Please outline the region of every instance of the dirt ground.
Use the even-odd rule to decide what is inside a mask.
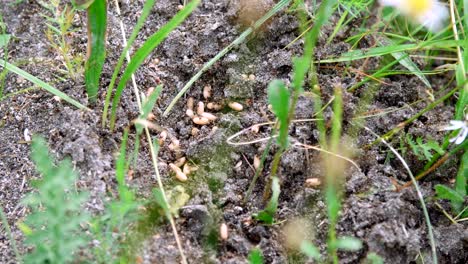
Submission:
[[[276,226],[265,226],[251,220],[251,215],[263,208],[262,193],[275,149],[271,150],[265,169],[247,203],[242,201],[254,173],[251,165],[255,155],[261,156],[267,142],[236,146],[228,145],[225,139],[244,128],[275,119],[268,109],[266,87],[271,80],[280,79],[290,83],[292,71],[291,57],[301,54],[302,42],[298,41],[286,48],[300,33],[297,20],[292,12],[282,12],[273,18],[269,24],[227,55],[202,76],[165,119],[162,113],[176,94],[201,66],[242,33],[240,2],[233,0],[205,0],[196,11],[161,44],[136,74],[137,85],[142,92],[161,83],[165,86],[153,112],[157,123],[180,141],[181,152],[177,154],[168,148],[170,140],[165,141],[159,156],[161,174],[168,189],[181,184],[192,196],[175,221],[190,263],[247,263],[246,257],[253,247],[262,249],[266,263],[302,263],[306,260],[286,246],[283,226],[300,218],[308,237],[325,252],[327,225],[326,206],[320,189],[306,188],[304,182],[308,177],[324,178],[319,152],[294,148],[287,151],[282,158],[279,174],[282,182]],[[91,112],[81,111],[66,103],[54,100],[52,95],[43,90],[36,90],[0,101],[0,200],[16,240],[24,239],[15,224],[27,214],[20,201],[31,189],[30,181],[38,176],[30,159],[30,145],[24,142],[24,130],[44,136],[58,159],[70,156],[80,176],[77,186],[91,193],[86,208],[94,213],[102,212],[105,204],[115,192],[114,155],[120,145],[123,131],[139,113],[132,91],[128,86],[124,93],[118,112],[117,128],[114,132],[101,128],[100,118],[105,95],[102,88],[98,102]],[[392,157],[384,144],[363,149],[376,138],[362,129],[355,137],[347,134],[348,147],[356,149],[354,159],[360,169],[350,166],[346,170],[345,199],[338,228],[339,234],[353,236],[363,241],[364,247],[360,251],[340,254],[341,263],[362,263],[369,252],[376,252],[388,263],[420,263],[431,263],[427,231],[421,207],[415,191],[411,188],[396,192],[391,180],[408,181],[409,176],[400,162]],[[87,105],[83,79],[60,81],[56,77],[62,60],[48,46],[42,7],[32,0],[9,6],[12,0],[2,0],[0,7],[8,32],[14,36],[9,47],[9,61]],[[366,118],[365,125],[381,136],[426,106],[428,101],[423,83],[412,75],[398,75],[387,79],[378,89],[366,111],[395,110],[387,114]],[[457,160],[456,156],[420,183],[434,228],[440,263],[468,263],[468,224],[452,224],[435,205],[432,199],[436,183],[448,184],[456,176]],[[352,93],[345,90],[362,79],[360,75],[329,64],[316,67],[325,103],[332,97],[334,86],[341,85],[344,95],[344,133],[349,134],[361,98],[370,86],[365,85]],[[141,244],[139,254],[145,263],[178,263],[178,252],[169,224],[148,235]],[[446,101],[405,128],[405,133],[442,139],[444,133],[437,130],[439,126],[448,123],[454,112],[454,101]],[[234,100],[244,105],[244,111],[236,112],[226,107],[215,113],[219,118],[215,123],[205,126],[195,125],[185,114],[187,97],[192,97],[197,101],[225,103]],[[150,196],[152,188],[157,188],[147,144],[143,140],[138,165],[129,183],[141,197]],[[107,88],[115,64],[122,49],[118,18],[114,6],[110,4],[107,58],[101,82]],[[316,58],[321,59],[348,51],[350,47],[342,41],[353,33],[352,25],[343,28],[329,45],[325,43],[339,17],[338,13],[325,28],[316,50]],[[136,42],[137,47],[177,12],[179,0],[159,0]],[[167,165],[184,155],[200,169],[185,183],[176,183]],[[314,122],[293,123],[290,132],[291,137],[305,144],[318,145],[318,131]],[[129,33],[138,18],[144,0],[121,1],[122,17]],[[85,13],[79,12],[76,18],[76,31],[71,39],[76,54],[86,52]],[[314,103],[310,96],[301,96],[296,111],[296,119],[313,118]],[[0,263],[14,263],[14,255],[3,227],[0,231]],[[8,74],[5,93],[13,92],[31,86],[29,82],[14,74]],[[435,94],[444,94],[443,87],[452,76],[444,74],[429,76]],[[223,221],[229,228],[229,238],[214,245],[208,242]],[[408,153],[405,157],[414,173],[419,171],[424,164]],[[263,126],[257,134],[250,133],[249,139],[268,137],[271,128]],[[202,92],[205,85],[211,85],[214,95],[208,100],[204,100]],[[369,37],[362,40],[360,47],[372,46],[375,40]],[[379,63],[379,58],[368,61],[368,70]],[[351,63],[350,68],[359,68],[364,61]],[[333,114],[328,107],[324,113],[328,119]],[[196,135],[191,135],[194,127],[200,129]],[[449,212],[450,206],[442,201],[442,205]],[[130,136],[131,145],[134,138],[133,129]]]

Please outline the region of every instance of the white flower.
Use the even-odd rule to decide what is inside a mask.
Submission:
[[[445,130],[455,130],[460,129],[459,133],[453,138],[452,138],[448,141],[452,142],[455,142],[455,144],[461,144],[465,139],[468,135],[468,120],[463,121],[457,120],[451,120],[450,123],[451,125],[444,128],[442,129]]]
[[[449,13],[447,7],[443,4],[436,0],[380,0],[381,5],[385,6],[389,6],[393,7],[397,9],[404,15],[414,20],[418,23],[422,25],[431,31],[435,32],[439,31],[444,28],[445,20],[449,17]]]

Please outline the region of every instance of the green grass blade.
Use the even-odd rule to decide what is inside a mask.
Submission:
[[[381,47],[377,47],[363,50],[355,50],[342,54],[342,56],[337,58],[332,58],[318,61],[320,63],[328,63],[345,62],[372,57],[376,57],[385,55],[397,52],[406,52],[424,49],[452,49],[463,44],[463,42],[459,41],[450,40],[442,41],[439,40],[435,41],[425,41],[418,43],[395,45]]]
[[[338,238],[334,246],[338,249],[340,249],[346,251],[356,251],[361,249],[362,247],[362,243],[359,239],[352,237],[340,237],[342,238]]]
[[[200,2],[200,0],[193,0],[188,4],[181,10],[165,25],[154,34],[148,38],[142,46],[136,52],[132,58],[129,64],[126,68],[120,80],[115,93],[112,104],[110,122],[110,126],[111,130],[114,128],[116,116],[116,111],[124,88],[126,84],[131,77],[136,71],[146,58],[169,34],[187,18],[198,5]]]
[[[277,13],[284,7],[290,3],[290,0],[282,0],[276,4],[270,11],[257,21],[255,23],[253,26],[246,30],[236,39],[203,66],[187,83],[175,97],[171,102],[164,112],[162,116],[167,116],[177,102],[188,90],[201,76],[205,72],[216,62],[226,54],[233,48],[241,43],[253,32],[257,29],[265,22],[270,18]]]
[[[251,250],[248,256],[248,263],[251,264],[263,264],[264,262],[263,255],[260,249],[258,248],[253,248],[255,249]]]
[[[468,195],[468,152],[466,152],[462,155],[461,159],[458,173],[457,174],[455,185],[455,190],[459,193],[463,194],[464,196]]]
[[[102,118],[102,126],[104,127],[107,120],[108,109],[110,101],[117,77],[122,67],[124,60],[127,55],[129,50],[140,31],[143,26],[155,3],[155,0],[147,0],[144,5],[142,12],[134,28],[130,37],[124,48],[114,69],[113,75],[112,75],[110,83],[106,93],[106,97],[104,107]]]
[[[342,130],[343,114],[343,96],[342,87],[338,86],[337,86],[334,91],[335,99],[333,103],[333,115],[331,131],[330,140],[331,151],[335,152],[339,152],[339,148]]]
[[[466,82],[467,77],[466,74],[468,71],[468,37],[461,41],[463,42],[463,48],[462,61],[458,62],[466,67],[462,70],[466,75],[462,77],[460,81],[464,83],[463,89],[460,90],[460,95],[456,105],[455,119],[459,120],[463,120],[466,109],[468,105],[468,85]],[[463,0],[464,12],[464,31],[467,32],[468,28],[468,0]]]
[[[127,172],[126,152],[128,136],[128,129],[125,129],[121,144],[120,151],[118,158],[116,162],[116,170],[115,175],[116,173],[116,179],[119,186],[125,186],[125,176]]]
[[[144,119],[146,119],[148,115],[152,110],[153,109],[157,99],[159,96],[162,90],[162,85],[160,85],[155,88],[155,89],[149,96],[144,103],[142,107],[142,112],[139,117],[139,118]]]
[[[4,56],[3,55],[4,61],[8,61],[8,56],[9,52],[8,49],[8,45],[11,35],[7,34],[6,31],[6,24],[4,23],[2,14],[0,12],[0,48],[3,48]],[[8,73],[8,71],[5,66],[6,65],[2,65],[3,69],[0,73],[0,100],[4,97],[3,93],[6,82],[6,77]]]
[[[326,44],[329,45],[330,45],[336,35],[340,30],[344,24],[346,18],[347,18],[349,11],[346,9],[341,16],[340,20],[337,23],[334,30],[328,39]]]
[[[403,52],[394,52],[390,54],[402,65],[402,66],[406,68],[412,73],[418,77],[428,88],[432,89],[432,87],[429,81],[428,80],[418,67],[411,59],[407,53]],[[386,46],[395,45],[395,43],[390,39],[384,36],[380,37],[382,38],[378,38],[378,40],[382,46]]]
[[[11,72],[12,72],[19,75],[35,84],[53,94],[57,96],[63,100],[75,106],[80,109],[85,109],[89,110],[88,108],[81,104],[64,93],[55,88],[34,76],[9,63],[1,59],[0,60],[0,66],[5,68]]]
[[[39,89],[39,87],[32,86],[30,87],[13,92],[6,94],[5,94],[2,96],[0,96],[0,102],[10,97],[12,97],[20,94],[29,92],[30,91]],[[0,80],[2,80],[2,75],[0,72]],[[2,95],[2,89],[0,89],[0,95]],[[8,72],[7,69],[6,72]]]
[[[316,260],[320,260],[321,256],[320,251],[317,247],[310,242],[305,240],[301,242],[300,247],[300,251],[308,257]]]
[[[87,10],[88,18],[88,57],[85,68],[85,78],[86,88],[90,102],[94,103],[96,101],[99,88],[99,82],[106,55],[106,39],[107,17],[107,5],[106,0],[95,0],[92,5],[91,4]]]
[[[148,115],[152,110],[162,90],[162,85],[160,85],[156,87],[156,88],[149,96],[142,106],[142,111],[140,115],[139,114],[139,119],[143,119],[143,120],[147,119]],[[136,123],[138,124],[135,124],[137,132],[138,136],[139,135],[143,132],[144,126],[140,124]]]

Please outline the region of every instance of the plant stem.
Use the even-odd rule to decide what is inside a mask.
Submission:
[[[266,158],[268,154],[272,144],[274,137],[270,137],[270,138],[267,143],[265,150],[263,151],[260,163],[260,166],[256,169],[255,174],[253,178],[245,195],[243,203],[244,202],[245,204],[248,200],[254,188],[260,174],[263,170]],[[273,136],[276,132],[276,130],[273,130],[272,134]]]

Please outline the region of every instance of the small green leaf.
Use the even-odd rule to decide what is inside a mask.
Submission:
[[[439,199],[446,199],[451,201],[452,202],[462,203],[465,201],[464,200],[463,196],[456,191],[444,185],[437,184],[435,187],[436,192]]]
[[[290,92],[286,87],[283,81],[279,80],[274,80],[269,84],[268,91],[268,97],[269,103],[272,107],[272,110],[277,117],[281,122],[285,122],[287,120],[288,116],[290,96]]]
[[[430,151],[431,149],[429,145],[423,143],[421,137],[418,137],[416,140],[416,141],[418,145],[421,149],[424,156],[426,160],[431,160],[433,155],[432,154]]]
[[[263,264],[264,262],[262,253],[260,249],[256,248],[249,253],[248,258],[249,264]]]
[[[338,238],[335,245],[336,248],[339,249],[347,251],[356,251],[361,249],[362,247],[362,243],[359,239],[352,237],[341,237],[343,238]]]
[[[406,52],[394,52],[390,54],[404,67],[408,69],[411,73],[415,75],[430,89],[432,89],[430,82],[428,80],[415,63],[414,63]],[[390,39],[382,35],[378,40],[382,46],[386,46],[395,45],[395,43]]]
[[[268,91],[268,96],[269,104],[271,104],[273,113],[275,114],[278,119],[280,123],[279,135],[278,140],[278,144],[284,148],[286,148],[287,144],[288,132],[288,122],[290,99],[290,92],[282,81],[278,80],[274,80],[269,84]]]
[[[261,210],[257,215],[254,215],[254,218],[257,219],[257,220],[270,225],[274,223],[274,219],[273,215],[269,212],[265,210]]]
[[[78,176],[69,160],[64,160],[55,164],[53,159],[50,155],[45,140],[34,135],[32,143],[32,153],[31,157],[35,164],[36,168],[41,174],[40,180],[38,180],[37,191],[31,192],[27,197],[22,200],[22,203],[30,208],[30,212],[24,221],[24,225],[19,227],[27,234],[25,243],[33,249],[24,256],[24,263],[71,263],[78,253],[81,247],[87,244],[88,237],[85,233],[81,225],[88,221],[89,216],[82,206],[86,201],[87,197],[86,193],[74,190],[74,185]]]
[[[314,245],[311,242],[304,240],[301,244],[300,248],[301,252],[310,258],[317,260],[318,260],[322,257],[321,256],[319,249]]]
[[[465,152],[462,156],[460,162],[460,166],[457,175],[455,183],[455,190],[459,193],[465,196],[468,194],[468,152]]]
[[[366,260],[365,264],[366,263],[371,264],[384,264],[383,258],[381,257],[377,254],[373,252],[371,252],[367,255]]]
[[[11,37],[11,35],[9,34],[0,34],[0,47],[7,46]]]
[[[436,142],[438,141],[430,140],[427,143],[427,144],[431,149],[435,151],[440,155],[444,155],[445,153],[444,149]]]
[[[280,193],[280,186],[279,181],[277,177],[273,177],[272,182],[272,196],[270,200],[265,209],[261,211],[256,215],[253,217],[259,221],[260,221],[270,225],[274,223],[274,217],[276,213],[278,205],[278,201]]]
[[[294,72],[293,70],[294,74],[293,80],[294,88],[297,89],[302,90],[302,83],[308,70],[310,66],[310,58],[306,57],[301,57],[299,58],[293,58]]]
[[[22,222],[21,222],[17,223],[17,225],[18,227],[25,236],[30,236],[33,232],[33,231],[29,226]]]

